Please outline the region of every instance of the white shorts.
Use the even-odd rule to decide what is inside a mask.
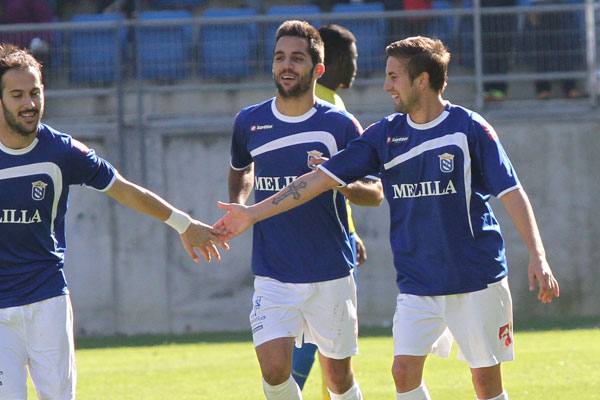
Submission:
[[[407,355],[420,356],[432,353],[448,358],[454,337],[459,347],[458,359],[468,362],[471,368],[479,368],[492,366],[514,359],[512,302],[507,280],[505,277],[500,281],[489,285],[486,289],[469,293],[441,296],[419,296],[399,293],[393,323],[394,355]]]
[[[76,373],[73,334],[73,317],[70,299],[68,294],[26,305],[0,309],[0,400],[22,400],[27,398],[27,368],[30,373],[39,399],[70,400],[75,398]]]
[[[255,292],[253,298],[253,309],[249,315],[255,347],[274,339],[284,337],[296,337],[296,345],[300,347],[304,336],[304,341],[316,344],[323,356],[334,359],[343,359],[358,354],[358,344],[357,340],[358,328],[356,290],[353,277],[351,273],[348,277],[328,281],[313,283],[284,283],[271,278],[256,276],[254,282]]]

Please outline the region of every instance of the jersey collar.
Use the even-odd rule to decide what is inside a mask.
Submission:
[[[27,147],[20,149],[13,149],[6,147],[1,141],[0,144],[0,151],[12,155],[22,155],[27,153],[31,151],[36,146],[39,141],[40,140],[36,137]]]
[[[277,98],[273,98],[271,102],[271,109],[275,117],[283,122],[294,123],[304,122],[314,115],[318,111],[314,106],[309,109],[305,114],[298,116],[287,116],[279,112],[277,109],[275,99]]]
[[[413,128],[419,130],[426,130],[434,127],[438,125],[448,117],[449,113],[448,108],[449,108],[447,104],[444,110],[438,117],[431,121],[423,124],[419,124],[413,121],[407,113],[407,123]]]

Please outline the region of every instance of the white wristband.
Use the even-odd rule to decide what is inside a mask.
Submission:
[[[187,214],[181,211],[174,209],[171,213],[168,219],[164,222],[171,227],[177,231],[180,235],[184,233],[188,228],[192,221],[191,217]]]

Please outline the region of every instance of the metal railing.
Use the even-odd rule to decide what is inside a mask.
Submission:
[[[125,98],[136,96],[136,124],[144,124],[145,112],[144,94],[191,91],[205,92],[217,90],[224,91],[271,87],[270,70],[274,31],[281,21],[290,18],[305,19],[317,25],[333,22],[350,27],[357,37],[359,52],[359,72],[356,85],[381,85],[385,64],[384,47],[391,42],[410,35],[436,36],[443,40],[452,52],[449,81],[475,85],[474,102],[477,109],[483,106],[485,87],[495,83],[576,80],[584,89],[592,105],[598,105],[598,61],[600,4],[587,0],[583,3],[533,7],[508,7],[484,8],[475,0],[472,7],[437,9],[418,11],[389,11],[358,15],[329,13],[285,16],[269,15],[211,18],[196,17],[171,19],[99,21],[9,25],[0,26],[0,40],[10,39],[26,46],[31,37],[40,37],[50,43],[46,51],[37,53],[44,64],[44,77],[49,97],[117,96],[116,121],[121,125],[126,121]]]

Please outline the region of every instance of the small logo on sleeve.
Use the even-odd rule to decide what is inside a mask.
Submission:
[[[45,191],[47,184],[41,181],[37,181],[32,183],[32,198],[35,200],[39,201],[44,199],[45,195]]]
[[[448,153],[444,153],[444,154],[438,156],[440,161],[440,170],[445,173],[449,173],[453,171],[454,167],[454,155]]]

